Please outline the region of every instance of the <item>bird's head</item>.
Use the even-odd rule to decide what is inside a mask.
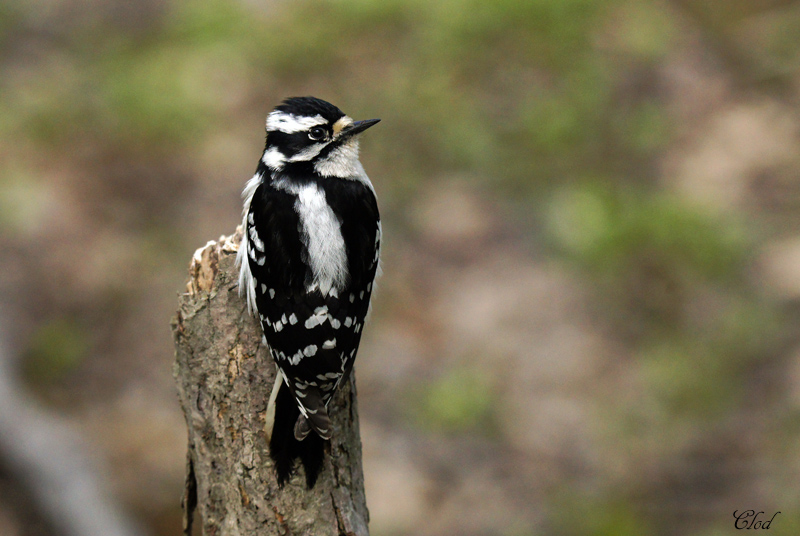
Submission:
[[[273,171],[288,171],[291,167],[311,169],[319,175],[327,177],[353,178],[364,173],[358,158],[358,134],[381,120],[377,119],[355,121],[347,116],[337,107],[325,101],[312,97],[294,97],[286,100],[278,106],[268,115],[266,123],[267,139],[262,162]]]

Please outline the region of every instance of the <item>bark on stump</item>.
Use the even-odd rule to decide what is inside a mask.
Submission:
[[[266,407],[275,377],[275,366],[261,338],[261,330],[238,293],[238,272],[235,267],[235,257],[241,237],[241,227],[235,235],[211,242],[196,252],[191,262],[187,291],[180,298],[180,308],[172,323],[176,352],[174,374],[188,427],[188,443],[186,485],[184,493],[184,534],[192,534],[192,519],[195,508],[204,536],[263,535],[368,536],[368,515],[364,490],[361,448],[354,381],[347,382],[331,402],[331,416],[335,429],[318,482],[313,490],[306,490],[302,466],[283,490],[278,488],[264,430]]]

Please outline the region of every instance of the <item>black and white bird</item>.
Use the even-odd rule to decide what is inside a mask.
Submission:
[[[237,258],[240,268],[239,287],[251,312],[258,314],[265,341],[277,366],[277,376],[267,410],[267,432],[279,482],[282,486],[292,475],[296,458],[302,460],[309,488],[313,486],[322,467],[324,444],[334,433],[327,406],[339,387],[348,381],[358,349],[379,265],[381,226],[375,191],[359,160],[358,135],[380,119],[354,121],[334,105],[313,97],[288,98],[268,115],[266,123],[266,146],[254,176],[244,187],[243,236]]]

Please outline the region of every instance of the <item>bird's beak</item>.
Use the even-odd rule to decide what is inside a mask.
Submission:
[[[368,128],[380,122],[380,119],[370,119],[366,120],[356,121],[351,124],[343,129],[341,133],[344,136],[353,136],[362,132]]]

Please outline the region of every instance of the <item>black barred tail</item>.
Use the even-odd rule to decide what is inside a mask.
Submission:
[[[329,440],[332,436],[332,424],[328,415],[326,406],[323,401],[321,393],[319,389],[313,386],[306,389],[303,401],[303,405],[308,415],[307,418],[302,415],[298,417],[295,427],[295,437],[298,441],[302,441],[309,433],[311,429],[320,437],[325,440]]]
[[[299,458],[305,470],[306,482],[309,489],[313,488],[322,468],[324,456],[324,440],[315,433],[311,433],[300,442],[295,438],[295,428],[301,415],[297,404],[287,386],[282,381],[275,402],[275,412],[270,441],[270,456],[274,463],[277,475],[278,484],[282,487],[291,477],[295,468],[295,460]]]

